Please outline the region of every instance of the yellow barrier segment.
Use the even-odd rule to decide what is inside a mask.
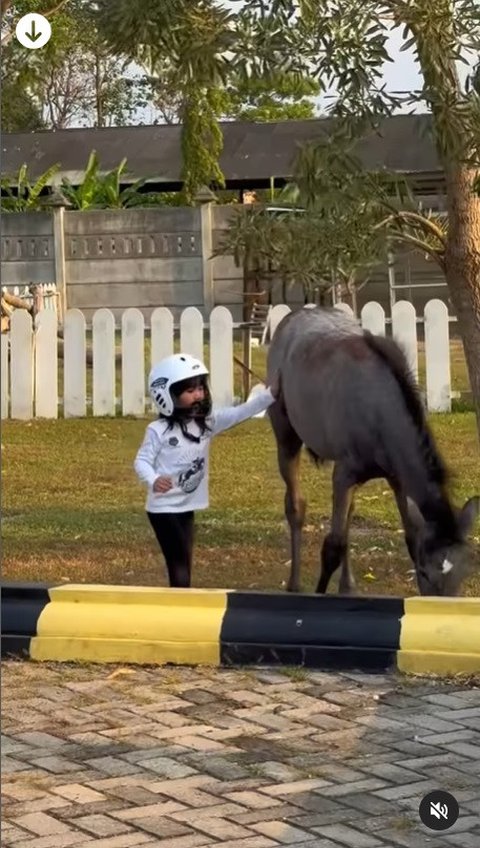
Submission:
[[[220,633],[227,602],[227,594],[224,590],[168,589],[144,587],[79,585],[70,584],[49,589],[50,601],[40,615],[37,627],[37,636],[31,639],[30,655],[33,660],[67,661],[193,664],[220,664]]]
[[[450,675],[480,673],[480,598],[413,597],[404,600],[404,615],[401,621],[400,648],[397,654],[398,670],[408,673]]]

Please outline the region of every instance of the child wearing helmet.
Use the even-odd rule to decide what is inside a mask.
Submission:
[[[147,485],[146,512],[166,562],[170,586],[188,588],[191,583],[195,510],[208,508],[208,467],[210,440],[213,436],[266,410],[275,400],[279,390],[268,387],[243,404],[212,411],[211,397],[208,384],[208,370],[202,362],[187,354],[180,353],[167,357],[152,368],[148,379],[150,393],[158,412],[158,418],[147,426],[144,439],[135,459],[134,468],[140,480]]]

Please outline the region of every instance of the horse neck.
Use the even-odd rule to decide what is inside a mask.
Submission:
[[[438,535],[453,539],[456,535],[456,518],[446,490],[446,471],[428,430],[424,432],[409,426],[402,429],[402,433],[398,432],[388,451],[396,478],[404,494],[414,501],[426,521],[435,526]],[[403,445],[401,451],[397,450],[399,444]]]

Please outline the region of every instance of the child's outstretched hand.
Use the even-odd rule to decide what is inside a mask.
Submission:
[[[281,381],[280,374],[277,370],[274,374],[268,386],[274,398],[277,400],[280,394],[281,386]]]
[[[153,485],[153,492],[160,494],[165,493],[170,490],[174,486],[170,477],[157,477]]]

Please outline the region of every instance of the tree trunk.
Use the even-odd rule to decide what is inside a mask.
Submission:
[[[466,359],[477,422],[478,435],[480,441],[480,199],[473,190],[473,184],[478,172],[460,163],[445,168],[447,189],[447,202],[449,222],[447,247],[445,257],[445,274],[453,306],[456,313]]]
[[[258,273],[256,268],[252,267],[250,258],[246,256],[244,261],[243,276],[243,283],[244,287],[243,296],[243,321],[250,321],[253,304],[258,299],[257,295],[258,285]]]

